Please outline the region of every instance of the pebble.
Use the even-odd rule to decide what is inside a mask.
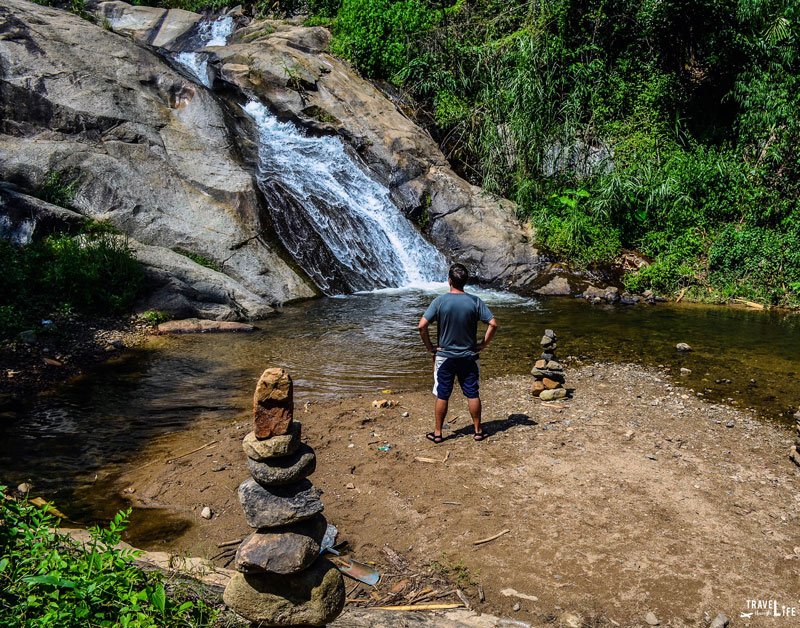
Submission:
[[[711,623],[709,628],[725,628],[729,625],[730,619],[723,613],[718,613],[714,620]]]
[[[208,520],[212,518],[213,514],[213,513],[210,507],[207,506],[202,509],[200,516],[203,518]]]
[[[402,417],[406,418],[410,416],[410,413],[406,411],[401,414]]]
[[[521,608],[521,605],[518,603],[514,603],[513,607],[512,605],[512,610],[515,612],[519,612]]]
[[[352,490],[355,489],[355,485],[353,483],[349,483],[346,485],[346,489]]]
[[[683,375],[687,375],[692,373],[691,369],[685,368],[686,367],[681,367],[680,369],[680,373]]]
[[[730,420],[726,422],[726,426],[727,428],[731,428],[735,427],[735,422],[732,420]]]
[[[645,616],[645,622],[650,625],[652,626],[656,626],[660,624],[660,622],[657,618],[655,614],[652,612],[648,612]]]
[[[19,493],[25,494],[29,493],[32,487],[32,485],[26,482],[19,484],[17,488],[17,489]]]
[[[691,346],[686,343],[682,342],[681,342],[676,345],[675,349],[681,352],[689,352],[693,350]]]

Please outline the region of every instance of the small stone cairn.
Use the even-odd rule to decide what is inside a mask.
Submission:
[[[541,356],[535,363],[531,373],[534,377],[531,390],[532,394],[544,401],[548,401],[566,398],[568,393],[564,387],[565,379],[563,366],[556,360],[555,351],[557,347],[557,338],[555,332],[550,329],[546,329],[539,344],[542,350]]]
[[[790,459],[800,468],[800,411],[796,411],[794,415],[796,430],[796,440],[795,445],[791,447],[790,454]]]
[[[322,514],[321,492],[306,478],[317,468],[314,450],[301,441],[301,425],[293,421],[293,383],[288,371],[278,368],[264,370],[257,385],[254,397],[254,429],[242,440],[251,476],[239,486],[238,493],[247,523],[256,530],[239,545],[235,560],[237,572],[226,587],[223,598],[228,607],[257,626],[326,625],[342,612],[345,602],[345,590],[342,573],[332,563],[320,556],[321,546],[328,524]]]

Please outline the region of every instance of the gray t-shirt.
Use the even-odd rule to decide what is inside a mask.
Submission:
[[[473,357],[477,355],[477,346],[476,337],[478,320],[487,323],[493,318],[493,314],[482,300],[477,296],[465,293],[446,293],[435,298],[423,315],[428,322],[438,322],[438,345],[441,349],[436,355],[453,358]]]

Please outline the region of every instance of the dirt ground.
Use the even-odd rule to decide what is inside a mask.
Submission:
[[[459,602],[452,589],[459,588],[474,608],[535,625],[644,626],[649,612],[664,626],[706,626],[723,611],[735,626],[800,626],[800,471],[786,456],[794,436],[784,427],[762,422],[748,411],[706,402],[690,390],[673,385],[669,373],[633,365],[573,364],[567,371],[567,386],[575,391],[571,400],[544,403],[528,394],[529,379],[519,377],[496,379],[483,383],[485,442],[473,441],[464,399],[454,393],[445,443],[436,446],[424,437],[432,427],[432,397],[425,391],[386,393],[297,407],[295,417],[302,423],[304,439],[316,449],[319,463],[311,481],[324,490],[325,515],[351,545],[353,558],[374,563],[385,577],[374,592],[347,582],[351,604]],[[199,426],[157,442],[137,467],[123,473],[120,488],[140,507],[163,508],[193,523],[176,541],[151,543],[151,549],[169,549],[210,558],[223,551],[217,545],[249,534],[235,491],[247,474],[240,440],[251,427],[242,417],[226,426]],[[795,617],[747,617],[749,600],[772,600],[797,612]],[[400,404],[380,411],[371,403],[382,397]],[[211,521],[199,517],[204,505],[214,510]],[[166,463],[165,458],[179,456],[210,442],[208,447]],[[506,533],[487,544],[474,543],[508,529]],[[506,595],[509,588],[524,596]]]

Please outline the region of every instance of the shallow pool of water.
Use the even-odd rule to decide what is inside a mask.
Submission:
[[[430,291],[387,291],[340,298],[320,299],[286,307],[280,316],[258,323],[259,331],[251,334],[193,335],[152,339],[144,348],[106,365],[50,395],[31,400],[22,410],[5,414],[0,422],[0,478],[11,485],[31,480],[37,493],[53,499],[75,519],[106,518],[125,503],[112,489],[118,467],[138,463],[144,446],[158,453],[159,438],[199,423],[244,420],[249,414],[255,382],[263,369],[273,365],[289,368],[295,380],[297,403],[353,394],[379,396],[382,389],[420,388],[430,386],[430,358],[426,355],[416,329],[417,320],[433,296]],[[501,325],[495,341],[482,357],[483,376],[528,373],[542,331],[549,326],[559,334],[559,357],[576,356],[586,361],[620,361],[671,367],[675,379],[716,401],[722,400],[753,408],[769,419],[786,420],[800,400],[797,379],[800,363],[800,316],[738,309],[687,305],[594,306],[568,298],[529,300],[502,293],[483,293]],[[684,355],[674,350],[676,342],[687,342],[695,350]],[[690,375],[679,376],[680,367],[691,369]]]

